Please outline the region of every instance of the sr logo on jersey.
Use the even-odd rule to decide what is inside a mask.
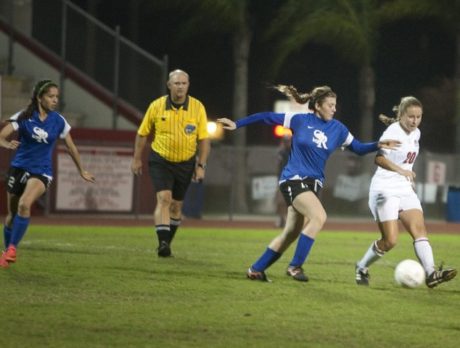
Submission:
[[[38,127],[34,127],[33,130],[34,134],[32,136],[36,141],[40,143],[44,143],[48,144],[47,140],[48,136],[48,133],[44,130]]]
[[[326,143],[328,138],[327,137],[323,132],[319,130],[315,130],[314,132],[314,136],[312,140],[315,144],[316,143],[318,148],[328,149]]]

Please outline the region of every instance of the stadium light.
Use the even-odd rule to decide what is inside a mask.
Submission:
[[[292,132],[291,130],[280,125],[278,125],[274,127],[273,132],[276,137],[279,138],[287,136],[292,136]]]
[[[223,138],[224,133],[222,124],[221,123],[217,123],[213,121],[208,121],[207,125],[207,129],[209,137],[212,140],[222,140]]]

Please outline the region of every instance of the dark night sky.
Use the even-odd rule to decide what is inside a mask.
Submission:
[[[143,14],[139,17],[138,38],[131,37],[132,25],[128,21],[126,1],[101,1],[97,14],[98,18],[112,28],[117,24],[121,26],[122,35],[134,41],[149,52],[159,57],[165,54],[169,56],[169,69],[180,67],[191,74],[191,86],[190,93],[204,102],[210,118],[221,116],[231,116],[232,99],[233,69],[231,45],[229,36],[208,33],[192,36],[186,43],[177,39],[177,29],[185,19],[183,14],[170,11],[147,15]],[[454,77],[455,37],[435,21],[418,22],[405,20],[382,28],[376,57],[374,65],[376,73],[376,94],[375,115],[383,112],[391,115],[391,108],[405,95],[414,95],[420,98],[421,88],[429,86],[437,87],[442,79]],[[270,46],[253,46],[250,64],[249,113],[270,110],[275,99],[280,96],[266,88],[267,84],[278,83],[293,84],[300,90],[308,90],[317,85],[329,84],[338,94],[338,109],[337,118],[346,124],[353,133],[358,134],[359,119],[357,81],[357,68],[349,63],[341,60],[339,54],[332,47],[309,44],[300,51],[293,54],[282,68],[276,81],[267,81],[263,68],[270,56]],[[257,135],[248,127],[249,143],[276,143],[270,129],[257,128]],[[422,100],[425,105],[425,117],[421,129],[431,131],[433,123],[442,124],[438,127],[444,134],[449,125],[433,115],[434,121],[427,113],[426,101]],[[84,8],[89,0],[74,0],[73,2]],[[375,136],[381,133],[383,126],[376,123]]]

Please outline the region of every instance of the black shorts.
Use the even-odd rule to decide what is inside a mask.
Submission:
[[[188,187],[191,181],[195,168],[195,157],[189,160],[182,162],[177,162],[177,163],[168,161],[162,157],[157,153],[152,151],[149,157],[149,170],[151,178],[155,191],[157,192],[165,190],[172,191],[172,199],[179,201],[183,201]]]
[[[43,175],[35,174],[30,173],[22,169],[15,167],[10,167],[7,176],[7,192],[8,192],[17,196],[21,196],[25,189],[27,181],[31,178],[36,178],[43,182],[43,183],[47,189],[51,183],[52,179]]]
[[[295,198],[301,193],[311,191],[317,196],[319,192],[322,187],[321,181],[315,179],[311,179],[307,178],[302,180],[289,180],[285,181],[280,184],[279,188],[288,206],[292,205]]]

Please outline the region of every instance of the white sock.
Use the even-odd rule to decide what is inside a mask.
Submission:
[[[384,255],[384,251],[381,251],[377,246],[377,241],[374,241],[370,246],[363,257],[360,261],[358,261],[357,265],[360,269],[364,269],[368,267],[373,263],[378,260]]]
[[[430,275],[435,269],[434,259],[433,254],[432,248],[427,237],[415,239],[413,243],[415,252],[417,257],[421,263],[424,269],[425,269],[426,275]]]

